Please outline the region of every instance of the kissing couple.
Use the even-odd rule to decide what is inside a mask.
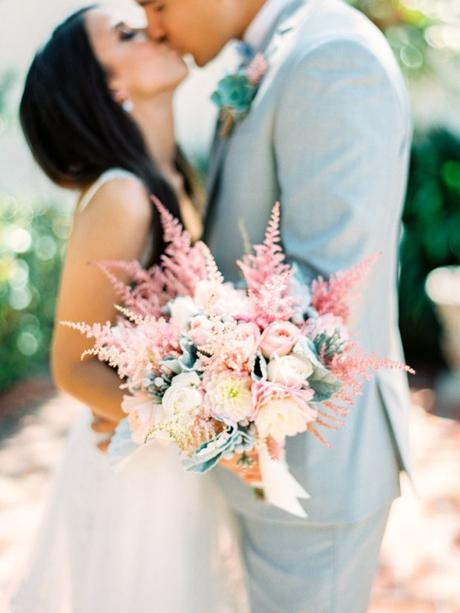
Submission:
[[[183,224],[194,241],[204,238],[227,280],[239,278],[235,263],[244,247],[239,228],[244,224],[250,243],[260,243],[274,203],[281,201],[281,238],[288,260],[296,265],[305,281],[349,267],[375,252],[383,254],[358,307],[352,333],[366,350],[402,362],[397,312],[397,278],[401,212],[405,194],[411,136],[409,102],[401,73],[385,38],[367,18],[342,0],[138,0],[145,13],[147,28],[134,27],[122,13],[99,5],[81,9],[60,24],[34,58],[26,80],[20,111],[22,128],[37,164],[55,184],[79,192],[60,285],[52,350],[52,371],[57,386],[87,406],[72,427],[30,563],[13,600],[15,613],[343,613],[365,613],[391,503],[400,495],[400,471],[410,472],[407,441],[408,387],[403,371],[380,371],[353,406],[346,428],[329,434],[330,450],[304,434],[288,441],[287,456],[293,475],[312,495],[303,504],[308,517],[299,519],[254,497],[251,485],[260,479],[257,460],[247,469],[236,460],[225,460],[209,475],[185,473],[173,449],[154,443],[140,449],[123,471],[113,472],[104,450],[124,413],[118,375],[97,359],[79,360],[89,343],[74,331],[59,325],[62,320],[94,322],[116,321],[116,292],[89,261],[138,260],[147,268],[159,262],[165,248],[159,218],[150,198],[153,194]],[[192,55],[198,67],[208,64],[232,41],[242,58],[238,70],[217,82],[213,99],[220,111],[212,147],[206,189],[201,188],[197,173],[176,143],[173,101],[176,90],[189,74],[183,55]]]

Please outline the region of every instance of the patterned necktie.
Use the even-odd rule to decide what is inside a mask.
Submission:
[[[237,52],[241,59],[241,63],[239,67],[239,71],[250,64],[255,55],[255,50],[249,44],[241,40],[236,42],[236,48]]]

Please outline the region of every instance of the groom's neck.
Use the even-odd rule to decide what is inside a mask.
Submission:
[[[244,34],[258,14],[262,7],[268,0],[245,0],[241,5],[240,11],[242,11],[239,30],[240,30],[237,34],[236,38],[243,38]]]

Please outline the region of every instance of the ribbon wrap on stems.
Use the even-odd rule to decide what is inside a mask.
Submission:
[[[269,503],[281,509],[298,517],[306,518],[307,514],[301,505],[298,499],[308,499],[311,497],[298,482],[289,471],[287,463],[284,458],[280,459],[273,459],[270,455],[266,446],[263,444],[258,448],[260,470],[262,478],[262,487],[265,500]]]

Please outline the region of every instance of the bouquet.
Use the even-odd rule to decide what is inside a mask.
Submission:
[[[120,296],[119,317],[116,323],[89,325],[82,323],[63,322],[94,340],[94,346],[83,355],[96,356],[117,370],[126,393],[123,404],[126,417],[119,425],[109,448],[109,455],[119,460],[129,457],[138,447],[159,439],[173,442],[182,456],[185,469],[203,473],[217,465],[221,458],[232,458],[236,453],[240,463],[250,462],[250,452],[258,454],[262,481],[260,488],[266,501],[300,517],[307,516],[298,499],[310,497],[290,473],[285,458],[286,438],[307,433],[327,445],[320,430],[342,426],[350,406],[373,371],[385,367],[411,370],[402,364],[368,355],[351,338],[347,324],[350,313],[350,291],[363,279],[377,256],[373,256],[345,272],[339,272],[326,280],[320,277],[309,286],[299,280],[294,266],[288,264],[280,244],[280,206],[275,204],[263,243],[238,262],[244,282],[241,287],[224,280],[208,248],[201,242],[192,245],[189,235],[159,202],[155,201],[160,214],[167,246],[159,264],[145,271],[138,262],[98,262]],[[132,282],[125,284],[116,275],[117,270],[128,274]]]

